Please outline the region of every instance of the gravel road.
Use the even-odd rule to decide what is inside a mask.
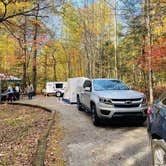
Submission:
[[[146,130],[146,127],[134,126],[127,127],[121,126],[116,125],[116,126],[109,125],[100,127],[95,127],[92,123],[90,115],[84,112],[78,111],[75,105],[66,104],[61,101],[55,101],[55,97],[51,97],[44,99],[37,99],[33,102],[41,102],[43,105],[54,108],[59,112],[60,116],[60,121],[61,125],[64,129],[65,134],[63,140],[60,142],[64,149],[64,158],[68,166],[151,166],[150,149],[148,143],[148,138]]]

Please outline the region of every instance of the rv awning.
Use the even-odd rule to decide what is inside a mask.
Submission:
[[[2,81],[6,81],[17,82],[21,82],[21,79],[14,76],[7,75],[0,73],[0,80]]]
[[[14,76],[10,76],[0,73],[0,103],[1,101],[2,89],[1,91],[2,86],[1,83],[5,81],[8,82],[21,82],[21,79]]]

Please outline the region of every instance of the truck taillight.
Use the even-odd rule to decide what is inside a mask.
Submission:
[[[149,107],[147,113],[149,116],[152,112],[152,107]]]

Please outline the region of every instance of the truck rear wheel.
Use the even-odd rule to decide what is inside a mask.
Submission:
[[[93,124],[96,126],[100,126],[101,124],[100,119],[97,114],[96,109],[96,107],[93,103],[91,107],[92,118]]]
[[[79,96],[77,96],[77,107],[79,111],[83,111],[82,104],[81,104]]]

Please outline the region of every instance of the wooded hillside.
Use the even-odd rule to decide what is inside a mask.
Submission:
[[[28,82],[32,82],[35,89],[39,92],[45,85],[46,81],[65,81],[70,77],[74,77],[83,76],[91,78],[101,77],[106,78],[119,78],[126,82],[130,85],[145,92],[150,96],[150,101],[153,101],[154,92],[159,94],[159,87],[166,87],[166,0],[90,0],[79,1],[55,0],[54,2],[50,0],[28,0],[24,1],[16,0],[0,0],[0,73],[3,73],[17,76],[23,79],[24,88]]]

